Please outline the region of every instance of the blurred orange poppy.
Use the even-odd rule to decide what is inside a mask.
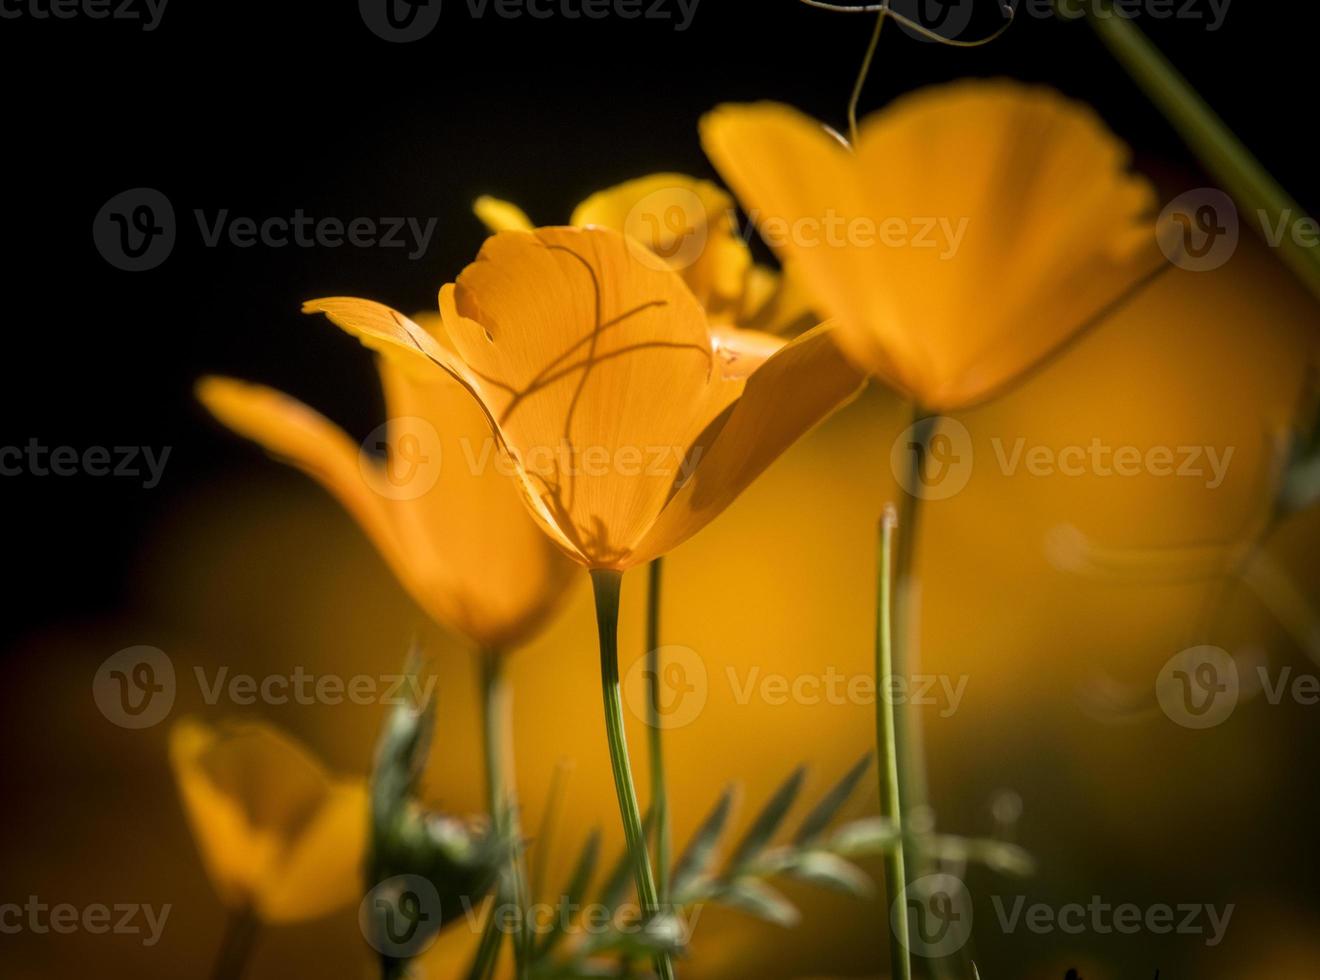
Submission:
[[[377,360],[389,414],[385,441],[398,458],[380,462],[322,416],[300,402],[270,388],[225,378],[205,378],[198,387],[199,398],[222,422],[313,477],[330,491],[361,524],[405,587],[428,615],[488,650],[518,647],[536,633],[559,605],[569,583],[571,566],[545,539],[525,513],[509,475],[492,447],[484,416],[458,384],[441,371],[417,372],[408,359],[386,352]],[[437,316],[429,322],[439,335]]]
[[[998,81],[957,83],[910,94],[864,122],[855,148],[798,111],[773,103],[721,106],[702,119],[701,132],[706,151],[779,255],[796,266],[823,312],[838,319],[840,343],[853,361],[891,384],[927,410],[944,411],[984,401],[1041,362],[1161,265],[1151,212],[1155,197],[1148,182],[1127,172],[1130,153],[1089,109],[1046,89]]]
[[[189,822],[211,880],[225,905],[237,912],[250,912],[267,923],[286,923],[318,918],[360,897],[363,852],[367,835],[368,801],[364,782],[332,778],[315,758],[277,730],[264,724],[228,725],[218,730],[190,718],[176,723],[170,734],[170,758]]]
[[[819,322],[812,309],[808,291],[790,263],[780,273],[755,261],[736,223],[734,199],[714,183],[682,174],[665,172],[643,176],[594,193],[575,208],[568,224],[577,227],[605,227],[620,231],[643,244],[683,278],[713,325],[761,331],[778,335],[797,333]],[[492,233],[508,230],[532,231],[535,225],[517,205],[484,195],[473,204],[475,213]]]

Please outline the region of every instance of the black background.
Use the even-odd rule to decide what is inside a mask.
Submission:
[[[10,634],[117,607],[137,540],[161,513],[226,467],[262,465],[256,453],[206,420],[190,393],[196,377],[211,371],[262,380],[299,395],[361,435],[380,414],[360,393],[375,390],[371,366],[350,340],[297,310],[305,297],[341,293],[374,297],[403,309],[423,308],[475,252],[483,235],[467,205],[485,191],[519,201],[539,223],[563,222],[576,200],[612,182],[665,168],[714,176],[699,147],[695,124],[702,113],[723,100],[781,99],[841,127],[847,96],[874,20],[812,10],[793,0],[701,0],[689,30],[655,20],[472,17],[464,0],[446,0],[437,30],[414,44],[388,44],[366,28],[356,3],[253,3],[174,1],[151,33],[134,21],[19,17],[0,20],[0,67],[5,103],[5,383],[0,394],[0,445],[172,447],[163,481],[150,491],[131,478],[0,476],[8,569],[4,631]],[[1141,21],[1281,181],[1315,208],[1314,165],[1301,150],[1313,125],[1314,21],[1311,5],[1236,1],[1216,33],[1197,20]],[[1092,104],[1136,150],[1139,167],[1175,186],[1196,180],[1192,158],[1109,57],[1086,23],[1021,17],[1004,38],[982,49],[953,51],[887,29],[863,105],[874,109],[901,91],[957,77],[1005,75],[1053,85]],[[400,249],[203,246],[192,211],[226,209],[234,216],[408,217],[439,219],[429,252],[414,262]],[[136,274],[113,269],[92,244],[92,219],[110,196],[143,185],[166,193],[178,216],[179,240],[163,266]],[[987,31],[999,21],[992,3],[977,12]]]

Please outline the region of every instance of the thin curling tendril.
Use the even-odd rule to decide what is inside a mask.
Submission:
[[[886,17],[893,19],[917,35],[942,45],[958,48],[975,48],[991,43],[1003,35],[1013,23],[1015,9],[1011,2],[1001,2],[1001,10],[1007,19],[1001,27],[985,38],[967,41],[945,37],[917,22],[890,9],[891,0],[884,0],[880,3],[860,6],[845,6],[818,0],[800,0],[805,6],[837,13],[875,13],[879,15],[848,105],[849,140],[854,147],[858,140],[857,110],[865,83],[870,71]]]

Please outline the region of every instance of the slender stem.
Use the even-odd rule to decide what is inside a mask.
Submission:
[[[538,846],[531,856],[529,895],[535,899],[545,895],[545,881],[550,854],[554,851],[557,823],[563,803],[569,768],[568,760],[562,759],[556,764],[546,799],[545,806],[535,840]]]
[[[656,865],[658,898],[662,907],[667,907],[669,896],[669,874],[671,847],[671,828],[668,808],[660,717],[660,679],[661,673],[659,627],[662,580],[662,557],[651,561],[648,571],[647,630],[646,637],[646,674],[649,686],[648,711],[648,739],[650,762],[651,806],[656,832]]]
[[[1209,171],[1235,199],[1267,241],[1288,225],[1306,221],[1306,212],[1280,185],[1190,84],[1128,17],[1121,16],[1107,3],[1100,8],[1087,3],[1090,23],[1106,46],[1160,110]],[[1306,246],[1289,233],[1278,239],[1281,256],[1300,280],[1315,296],[1320,297],[1320,247]]]
[[[498,825],[505,817],[504,767],[505,753],[504,727],[507,723],[507,693],[504,688],[502,653],[484,650],[477,653],[480,664],[483,743],[487,805],[492,821]]]
[[[260,924],[258,918],[250,908],[242,908],[231,913],[212,970],[212,980],[239,980],[243,975],[252,955]]]
[[[515,901],[520,911],[518,932],[513,941],[517,976],[523,980],[529,975],[530,933],[527,918],[526,871],[517,814],[504,775],[508,754],[510,721],[509,698],[503,675],[504,655],[500,650],[480,651],[483,713],[483,750],[485,764],[487,799],[494,828],[500,837],[512,843],[513,851],[486,928],[491,929],[500,917],[499,905],[506,901]],[[487,952],[487,937],[483,937],[478,954],[478,963]],[[489,955],[497,955],[499,944],[496,936]]]
[[[875,26],[848,104],[847,111],[850,143],[855,148],[858,143],[858,129],[857,112],[864,86],[872,65],[886,17],[889,13],[887,0],[881,5]]]
[[[659,906],[637,799],[626,742],[620,692],[617,646],[617,628],[622,572],[608,569],[592,569],[591,574],[596,604],[605,720],[614,781],[629,854],[633,864],[634,876],[644,919],[649,921],[657,914]],[[655,966],[661,980],[673,980],[674,972],[669,954],[661,952],[655,956]]]
[[[497,924],[499,917],[499,904],[503,901],[502,894],[497,893],[482,932],[477,951],[468,973],[468,980],[486,980],[493,974],[497,958],[501,937]]]
[[[911,965],[908,950],[909,934],[905,888],[907,884],[904,849],[902,845],[904,826],[893,698],[876,697],[876,733],[881,814],[890,821],[901,843],[886,850],[884,864],[893,913],[893,931],[889,944],[892,977],[896,980],[911,980]],[[887,507],[881,526],[879,555],[875,668],[877,685],[887,684],[893,673],[892,575],[893,536],[898,517],[892,507]]]
[[[920,498],[914,491],[922,485],[925,459],[938,419],[917,409],[914,414],[916,441],[909,458],[911,465],[907,479],[900,489],[897,522],[902,529],[895,551],[894,584],[894,674],[910,680],[919,668],[919,591],[915,560],[919,532]],[[897,730],[904,807],[907,814],[926,809],[928,798],[924,741],[918,713],[905,703],[896,706]],[[910,834],[905,839],[908,870],[914,874],[923,873],[925,861],[918,852],[914,835]]]
[[[938,429],[939,418],[916,406],[913,415],[914,444],[909,455],[910,469],[900,490],[897,523],[901,529],[895,550],[893,625],[894,629],[893,674],[909,681],[920,671],[920,588],[916,562],[921,498],[917,490],[923,486],[926,463],[932,440]],[[926,754],[920,714],[910,703],[895,698],[896,733],[898,738],[899,786],[904,815],[903,852],[908,883],[937,870],[924,842],[930,826]],[[929,964],[935,978],[951,977],[952,969],[947,958],[936,958]]]

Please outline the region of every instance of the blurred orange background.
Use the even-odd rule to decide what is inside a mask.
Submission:
[[[1319,798],[1308,768],[1320,717],[1316,708],[1252,698],[1218,729],[1185,731],[1154,710],[1119,721],[1087,708],[1097,687],[1151,692],[1159,667],[1189,642],[1217,581],[1162,581],[1158,570],[1100,578],[1057,566],[1047,545],[1069,526],[1100,548],[1143,551],[1218,542],[1231,549],[1267,502],[1275,439],[1288,430],[1316,350],[1316,308],[1269,254],[1248,242],[1223,270],[1205,275],[1174,270],[1012,394],[960,417],[972,436],[976,464],[962,493],[924,505],[917,559],[922,582],[921,670],[967,682],[956,711],[924,710],[934,805],[941,831],[988,834],[994,795],[1012,789],[1024,799],[1017,838],[1040,862],[1036,877],[1018,883],[975,868],[967,878],[977,902],[976,957],[983,977],[1059,977],[1074,967],[1088,980],[1153,975],[1305,977],[1320,972],[1320,907],[1308,871]],[[116,617],[69,620],[19,639],[15,673],[0,695],[10,731],[30,733],[29,749],[6,753],[5,866],[10,893],[82,904],[130,900],[174,906],[158,950],[144,950],[135,937],[71,935],[56,945],[30,933],[4,939],[5,976],[195,976],[208,969],[224,922],[190,839],[167,764],[166,727],[121,730],[99,715],[88,688],[97,666],[116,649],[148,643],[169,653],[181,681],[173,715],[256,715],[287,729],[341,773],[365,773],[384,709],[378,706],[206,706],[192,668],[242,673],[389,674],[400,670],[411,637],[421,635],[439,681],[439,721],[427,778],[427,801],[451,813],[483,809],[473,654],[425,622],[351,521],[312,483],[253,454],[248,464],[161,518],[139,552],[134,600]],[[800,813],[873,744],[872,706],[738,697],[751,678],[871,674],[876,518],[895,492],[889,449],[909,421],[899,400],[875,386],[788,453],[721,518],[667,560],[661,640],[694,652],[692,721],[666,733],[675,840],[683,843],[727,783],[740,787],[734,834],[795,764],[811,766]],[[531,844],[551,854],[549,882],[563,882],[587,832],[599,827],[610,855],[622,846],[603,733],[594,624],[585,574],[561,617],[511,663],[518,786],[525,829],[538,828],[556,766],[568,764],[567,795],[552,839]],[[805,917],[791,932],[714,909],[702,914],[687,977],[871,976],[883,972],[883,907],[788,884]],[[1043,901],[1236,903],[1223,946],[1207,949],[1197,937],[1005,936],[985,899],[1022,894]],[[1179,477],[1003,474],[993,447],[1021,438],[1029,445],[1203,445],[1234,449],[1222,487]],[[352,908],[319,922],[268,931],[260,940],[251,977],[371,975]],[[1209,642],[1300,674],[1320,670],[1250,591],[1236,588]],[[1314,602],[1320,516],[1310,511],[1273,530],[1266,552]],[[621,636],[624,675],[643,653],[644,573],[626,578]],[[475,937],[461,924],[444,933],[427,973],[442,978],[468,955]],[[646,786],[643,727],[628,716],[639,786]],[[871,778],[844,812],[851,817],[876,810]]]

